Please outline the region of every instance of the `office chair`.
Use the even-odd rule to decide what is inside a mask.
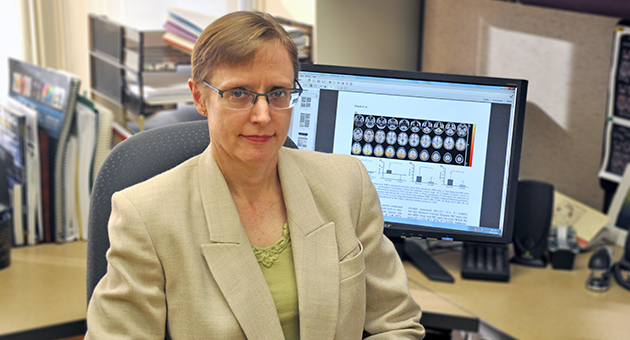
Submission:
[[[107,271],[106,253],[109,247],[108,222],[111,211],[111,197],[114,193],[132,185],[143,181],[172,168],[191,157],[202,153],[210,142],[207,121],[203,120],[175,124],[155,128],[138,133],[117,145],[110,153],[101,166],[93,186],[89,210],[87,252],[87,273],[86,277],[87,301],[90,301],[94,288]],[[297,148],[296,144],[288,137],[283,146]]]

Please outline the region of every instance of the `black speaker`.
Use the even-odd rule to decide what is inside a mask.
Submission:
[[[513,242],[515,254],[512,260],[513,263],[544,268],[547,264],[547,258],[545,254],[547,247],[547,241],[552,219],[553,209],[554,186],[545,182],[530,180],[522,180],[518,182],[513,235]]]

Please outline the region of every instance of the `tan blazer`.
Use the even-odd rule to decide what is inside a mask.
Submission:
[[[111,246],[108,252],[108,272],[96,287],[88,309],[88,339],[283,339],[283,334],[272,297],[256,260],[225,181],[208,148],[205,152],[158,176],[113,195],[109,232]],[[352,157],[281,148],[278,167],[290,228],[298,292],[301,339],[360,339],[364,331],[384,339],[420,339],[425,332],[419,322],[421,311],[409,294],[405,272],[391,242],[382,236],[383,220],[377,194],[361,162]]]

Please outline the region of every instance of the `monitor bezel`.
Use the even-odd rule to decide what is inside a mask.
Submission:
[[[515,106],[514,113],[511,149],[509,155],[509,162],[505,210],[504,229],[501,235],[482,234],[431,227],[385,222],[384,234],[389,237],[419,238],[456,241],[469,241],[487,243],[498,243],[507,244],[512,242],[517,186],[518,182],[524,125],[526,100],[528,81],[523,79],[437,73],[369,68],[318,64],[302,64],[300,71],[337,74],[424,81],[512,87],[516,88]]]

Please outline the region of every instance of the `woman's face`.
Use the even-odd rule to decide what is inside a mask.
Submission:
[[[225,164],[244,163],[241,165],[261,165],[274,166],[277,162],[277,155],[287,136],[291,115],[291,109],[275,109],[270,107],[265,97],[260,96],[251,108],[242,110],[233,110],[225,107],[219,94],[201,83],[191,83],[191,88],[197,109],[207,114],[212,150],[215,158],[220,166]],[[266,93],[276,89],[294,88],[294,72],[289,54],[284,47],[272,42],[259,49],[252,61],[241,65],[226,65],[215,69],[206,81],[219,90],[240,89],[261,93]]]

